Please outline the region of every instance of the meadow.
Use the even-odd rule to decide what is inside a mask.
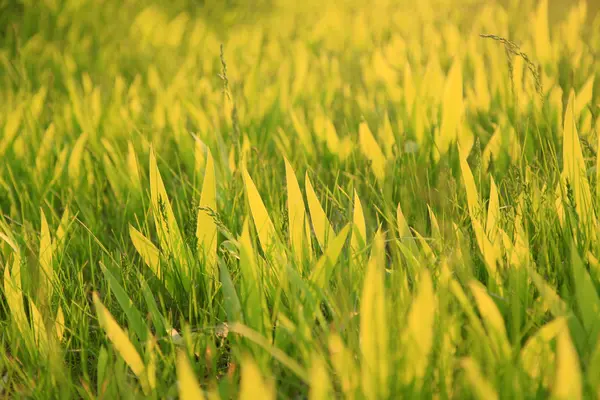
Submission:
[[[475,0],[371,1],[257,0],[253,2],[118,0],[0,1],[0,398],[65,399],[419,399],[600,399],[600,19],[591,0],[558,6],[550,0],[479,1]]]

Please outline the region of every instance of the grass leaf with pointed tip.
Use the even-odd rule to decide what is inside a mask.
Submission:
[[[381,328],[387,325],[384,278],[385,246],[385,240],[382,232],[378,231],[375,236],[370,260],[369,260],[365,277],[360,308],[360,340],[362,379],[363,394],[368,398],[384,398],[388,396],[389,362],[388,344],[389,338],[389,331]]]
[[[558,336],[556,356],[556,372],[554,380],[555,384],[552,391],[553,398],[560,399],[578,400],[582,398],[582,379],[579,360],[575,347],[574,347],[569,334],[569,330],[565,327]]]
[[[288,227],[291,246],[293,252],[297,260],[301,260],[303,256],[305,247],[307,247],[309,237],[306,236],[305,225],[307,221],[305,210],[305,205],[295,173],[289,161],[284,157],[286,176],[287,199],[288,217]]]
[[[406,332],[407,338],[407,356],[410,363],[407,368],[409,373],[406,376],[409,382],[416,378],[416,385],[423,378],[427,367],[434,340],[434,322],[437,302],[436,295],[433,290],[433,286],[430,274],[425,268],[419,276],[418,292],[414,298],[408,315]]]
[[[334,239],[331,242],[325,253],[319,260],[311,272],[309,280],[317,285],[320,289],[324,289],[328,283],[346,240],[350,229],[350,225],[346,225]]]
[[[129,229],[130,237],[134,246],[146,264],[159,279],[162,278],[160,266],[160,253],[156,246],[140,232],[129,224]]]
[[[93,292],[93,298],[99,323],[116,350],[136,376],[139,379],[145,394],[148,395],[150,390],[145,373],[145,366],[142,359],[134,346],[129,339],[127,335],[118,324],[110,312],[105,307],[100,300],[96,292]]]
[[[366,226],[364,214],[360,200],[355,189],[354,194],[354,198],[353,205],[354,203],[353,216],[353,224],[354,224],[351,237],[351,249],[355,254],[359,252],[365,246],[367,238],[366,235]]]
[[[19,255],[15,255],[11,271],[11,268],[5,267],[4,272],[4,295],[9,307],[12,318],[15,324],[21,333],[21,334],[26,335],[29,330],[29,326],[23,302],[23,298],[21,284],[21,263]]]
[[[465,372],[468,381],[474,390],[477,399],[484,400],[498,400],[498,394],[494,388],[487,380],[482,373],[479,367],[472,358],[466,358],[462,360],[461,364]]]
[[[53,257],[52,239],[51,238],[49,229],[44,212],[41,209],[41,230],[40,239],[39,260],[41,269],[40,278],[40,283],[41,291],[46,297],[44,301],[49,300],[52,295],[54,280]]]
[[[183,350],[179,350],[177,354],[177,372],[179,396],[181,400],[201,400],[206,399],[202,390],[201,390],[187,356]]]
[[[84,134],[80,135],[73,148],[68,164],[68,170],[69,180],[76,190],[80,183],[80,178],[82,174],[81,170],[81,166],[86,143],[88,135],[87,133],[82,133]]]
[[[312,185],[307,173],[306,172],[305,183],[307,196],[308,206],[315,235],[320,246],[323,251],[326,251],[329,241],[335,237],[335,233],[321,205]]]
[[[213,158],[209,149],[207,149],[204,179],[201,194],[197,219],[196,236],[198,239],[198,248],[203,249],[209,269],[214,276],[216,274],[215,270],[217,267],[217,227],[214,218],[211,214],[217,212],[216,187],[215,171]]]
[[[244,168],[243,173],[244,181],[250,209],[254,222],[260,243],[265,253],[272,251],[277,242],[277,237],[275,228],[269,216],[265,206],[255,185],[247,170]]]
[[[492,339],[497,356],[502,357],[508,357],[510,353],[510,345],[508,341],[504,320],[495,303],[487,293],[485,287],[478,282],[471,282],[469,285],[475,299],[476,303],[489,335]]]
[[[115,277],[105,265],[101,263],[100,264],[101,269],[117,301],[123,310],[127,318],[129,325],[133,330],[137,336],[140,342],[145,342],[148,337],[148,328],[141,313],[133,304],[133,303],[123,288],[119,283]]]

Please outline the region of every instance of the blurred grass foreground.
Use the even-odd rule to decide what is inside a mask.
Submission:
[[[116,0],[0,1],[0,397],[43,399],[314,399],[567,399],[600,398],[600,58],[600,20],[597,1],[338,0],[333,2],[278,0],[243,2]]]

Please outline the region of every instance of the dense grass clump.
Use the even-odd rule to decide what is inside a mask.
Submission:
[[[0,395],[9,398],[141,398],[228,399],[547,398],[575,399],[600,397],[600,164],[598,154],[600,127],[600,22],[581,1],[556,14],[546,0],[497,2],[464,0],[299,2],[284,0],[241,2],[55,0],[0,2]]]

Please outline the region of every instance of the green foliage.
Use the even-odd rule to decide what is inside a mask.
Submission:
[[[464,0],[402,2],[381,0],[369,5],[357,0],[332,2],[273,0],[255,2],[70,0],[0,1],[0,355],[0,398],[351,398],[592,398],[600,395],[600,237],[598,230],[600,159],[600,63],[597,56],[600,28],[582,1],[556,18],[548,0],[504,3]]]

